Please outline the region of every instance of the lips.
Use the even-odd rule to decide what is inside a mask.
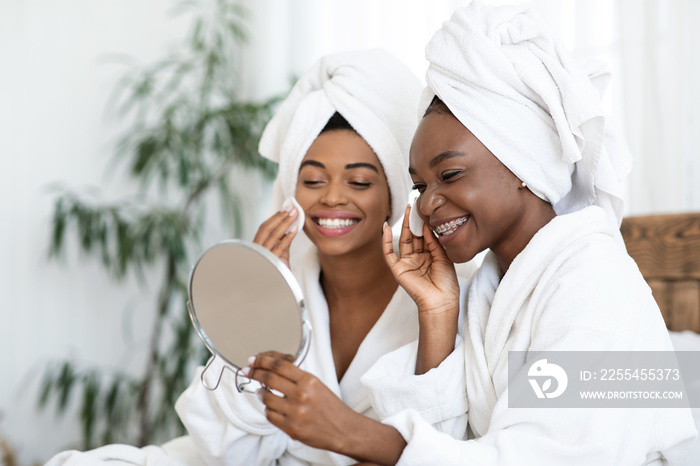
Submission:
[[[432,229],[438,236],[445,237],[449,236],[456,232],[458,228],[469,220],[469,216],[465,216],[463,217],[455,218],[441,223],[435,226],[431,225]]]
[[[356,219],[350,219],[328,218],[314,218],[314,221],[320,226],[324,228],[333,229],[348,227],[355,224],[360,220]]]
[[[317,226],[317,230],[322,234],[326,236],[341,236],[352,230],[356,224],[360,222],[360,218],[350,213],[337,211],[321,211],[313,214],[311,217],[314,222]]]

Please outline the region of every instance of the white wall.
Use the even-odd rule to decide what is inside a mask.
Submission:
[[[46,262],[52,197],[46,187],[57,180],[70,187],[97,185],[109,200],[134,191],[121,174],[106,170],[120,123],[105,117],[105,102],[122,68],[104,60],[106,54],[123,53],[148,62],[159,56],[186,33],[186,22],[168,17],[171,0],[4,0],[0,2],[0,295],[4,299],[0,311],[0,433],[17,448],[22,463],[41,462],[79,436],[75,424],[35,412],[37,379],[46,360],[71,356],[87,363],[119,364],[137,372],[142,364],[139,353],[149,329],[155,282],[114,284],[97,263],[80,259],[74,246],[62,263]],[[245,0],[252,13],[250,20],[251,44],[245,53],[242,94],[258,99],[287,90],[291,76],[300,74],[323,53],[354,48],[385,47],[407,63],[421,79],[425,66],[423,46],[456,5],[467,3],[459,0],[347,0]],[[580,55],[598,55],[613,61],[613,71],[620,71],[620,46],[616,27],[617,3],[606,0],[537,0],[544,14],[572,48]],[[667,198],[659,208],[631,192],[639,214],[647,211],[700,210],[700,189],[693,196],[688,188],[679,197]],[[606,105],[625,124],[624,106],[635,99],[634,85],[622,92],[622,81],[614,82]],[[657,192],[663,192],[677,174],[671,173],[661,180],[651,172],[636,177],[633,188],[645,192],[651,182]],[[259,202],[244,236],[249,236],[266,209],[266,186],[245,187]],[[675,93],[689,96],[686,123],[698,120],[697,93]],[[643,128],[633,127],[633,153],[643,149]],[[686,185],[700,180],[693,177],[700,165],[694,161],[695,172],[683,170]],[[639,10],[630,3],[624,13],[633,17]],[[687,160],[697,160],[686,141]]]

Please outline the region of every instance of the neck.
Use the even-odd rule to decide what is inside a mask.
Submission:
[[[378,240],[375,245],[369,246],[361,250],[355,250],[350,253],[342,255],[325,255],[319,252],[319,257],[322,274],[321,279],[321,285],[328,301],[339,299],[346,300],[356,300],[377,295],[383,295],[389,291],[393,293],[398,285],[384,259],[381,248],[381,244]]]
[[[500,266],[503,273],[507,272],[512,262],[515,258],[529,243],[536,233],[557,216],[550,204],[537,198],[538,201],[533,209],[524,209],[523,213],[518,222],[509,228],[509,241],[502,241],[501,244],[506,244],[506,246],[491,248],[498,260]]]

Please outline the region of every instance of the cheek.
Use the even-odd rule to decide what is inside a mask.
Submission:
[[[306,213],[315,201],[316,197],[312,190],[306,189],[298,186],[295,192],[295,198],[299,204]]]
[[[368,192],[363,193],[361,203],[366,214],[375,217],[381,217],[382,223],[391,213],[391,208],[388,194],[381,193],[376,191],[372,192],[368,191]]]
[[[369,190],[361,192],[363,205],[367,213],[371,212],[375,215],[378,215],[382,217],[382,221],[391,216],[391,200],[388,185],[378,185]]]

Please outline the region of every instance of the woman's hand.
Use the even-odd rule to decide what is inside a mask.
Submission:
[[[298,216],[298,212],[293,206],[289,206],[278,212],[261,224],[253,240],[253,242],[262,246],[269,250],[278,257],[289,267],[289,250],[291,242],[298,230],[296,225],[287,233],[288,230]]]
[[[348,418],[358,414],[353,411],[316,377],[302,370],[293,364],[293,356],[272,352],[266,352],[258,355],[250,366],[248,377],[257,380],[265,386],[259,393],[266,408],[267,419],[294,439],[313,447],[335,451],[340,448],[347,433]],[[277,396],[271,389],[281,392],[285,397]]]
[[[245,371],[247,377],[258,381],[266,387],[260,390],[259,394],[263,403],[266,407],[266,416],[269,421],[286,433],[293,439],[312,447],[331,451],[352,457],[361,461],[369,461],[381,464],[394,464],[398,459],[405,446],[405,442],[399,433],[393,428],[361,415],[350,408],[316,377],[302,370],[293,364],[293,357],[275,352],[259,353]],[[271,390],[281,393],[284,396],[279,396]]]
[[[410,206],[406,207],[399,243],[400,259],[394,252],[391,228],[385,225],[383,235],[383,248],[386,261],[396,279],[418,306],[419,318],[419,339],[415,373],[422,374],[437,366],[453,351],[457,330],[459,311],[459,286],[454,265],[448,258],[444,249],[427,225],[424,225],[423,237],[416,237],[411,233],[409,225]]]
[[[427,225],[424,225],[424,237],[415,237],[410,230],[409,224],[410,204],[406,209],[400,235],[399,246],[400,257],[397,257],[393,247],[391,228],[385,225],[383,233],[383,248],[386,262],[399,283],[416,303],[421,314],[438,314],[458,310],[459,302],[459,287],[454,265],[448,258],[443,248]]]

